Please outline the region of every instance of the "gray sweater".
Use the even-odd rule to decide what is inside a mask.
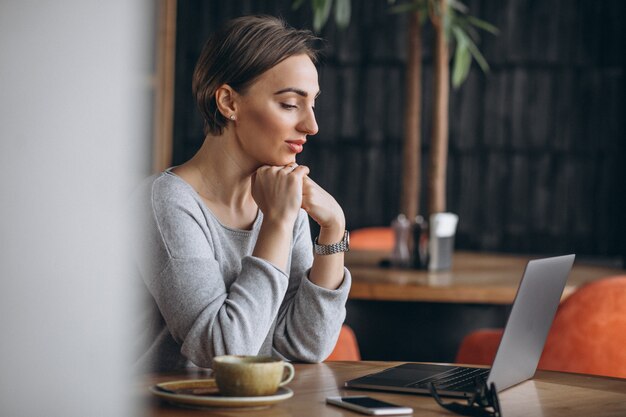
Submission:
[[[191,186],[173,173],[167,171],[149,178],[139,189],[134,202],[143,224],[142,239],[137,246],[143,251],[138,257],[138,268],[143,281],[144,314],[140,314],[141,343],[138,366],[145,370],[171,370],[191,366],[210,367],[214,356],[225,354],[269,355],[293,361],[318,362],[324,360],[332,351],[345,316],[345,306],[351,282],[350,273],[345,268],[343,282],[337,290],[329,290],[315,285],[307,278],[313,260],[311,236],[306,212],[301,210],[294,226],[287,275],[269,262],[251,255],[263,220],[260,210],[251,230],[238,230],[222,225],[202,201]]]

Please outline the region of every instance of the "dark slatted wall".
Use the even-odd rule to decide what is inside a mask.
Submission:
[[[626,1],[514,0],[500,1],[476,0],[467,2],[473,14],[495,24],[502,31],[499,37],[483,34],[481,47],[492,69],[486,76],[474,67],[467,82],[457,91],[452,92],[450,100],[450,151],[448,173],[448,206],[460,216],[457,244],[459,248],[508,252],[539,253],[576,252],[583,255],[615,259],[626,259],[626,140],[624,132],[626,35],[622,21],[626,11]],[[385,0],[353,1],[353,17],[349,29],[339,32],[332,23],[320,35],[329,41],[319,74],[322,93],[316,106],[320,133],[310,140],[298,162],[311,166],[312,177],[333,194],[344,207],[350,228],[388,224],[399,210],[406,16],[389,14]],[[202,127],[190,94],[191,73],[204,40],[224,20],[244,14],[261,13],[281,15],[294,27],[311,27],[311,16],[305,6],[294,13],[288,1],[227,1],[186,0],[179,2],[177,38],[174,165],[190,158],[202,141]],[[423,154],[428,155],[432,95],[431,47],[432,33],[424,32]],[[423,186],[422,207],[426,204]]]

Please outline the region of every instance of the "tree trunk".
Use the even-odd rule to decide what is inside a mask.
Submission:
[[[439,8],[440,14],[433,12],[432,20],[435,31],[434,86],[434,101],[433,122],[428,185],[428,202],[429,214],[446,211],[446,174],[448,151],[448,131],[449,75],[449,54],[444,25],[445,14],[447,13],[447,0],[439,0]]]
[[[421,142],[420,138],[421,128],[421,98],[422,54],[421,27],[419,19],[419,12],[411,12],[409,16],[409,27],[407,43],[406,87],[404,123],[403,160],[402,171],[402,187],[400,207],[402,212],[412,221],[417,216],[420,205],[421,165]]]

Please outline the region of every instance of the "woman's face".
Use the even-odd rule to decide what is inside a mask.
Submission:
[[[316,135],[318,128],[314,113],[314,103],[319,90],[317,70],[309,57],[304,54],[289,57],[264,73],[252,84],[244,95],[237,95],[236,118],[234,125],[236,139],[244,153],[256,166],[267,165],[281,166],[295,162],[296,155],[302,151],[308,135]]]

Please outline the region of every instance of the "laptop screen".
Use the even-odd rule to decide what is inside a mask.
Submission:
[[[494,383],[499,391],[531,378],[534,374],[543,350],[547,336],[557,310],[568,276],[574,261],[575,255],[567,255],[558,257],[530,261],[526,268],[515,299],[487,382]]]

